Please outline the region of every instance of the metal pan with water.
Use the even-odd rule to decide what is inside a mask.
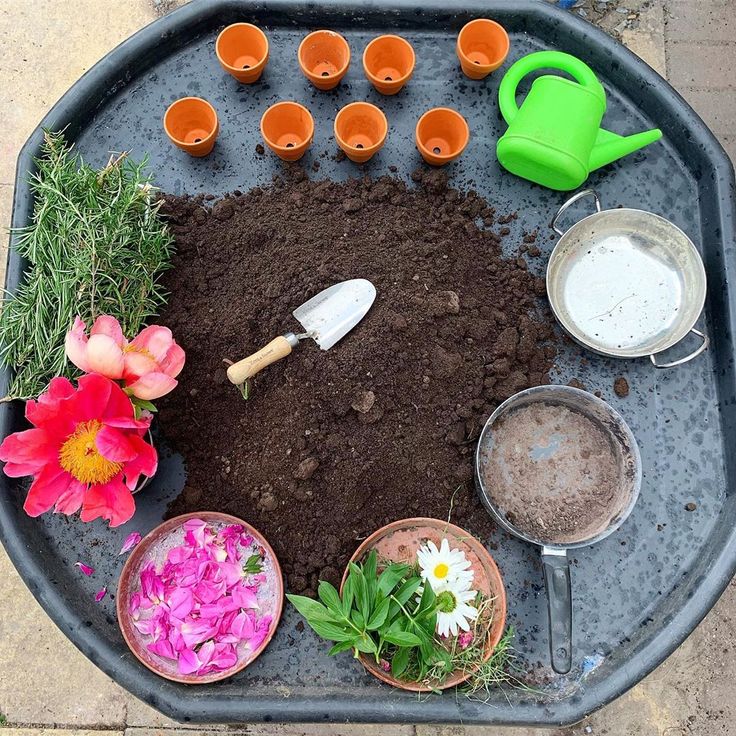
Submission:
[[[638,497],[642,475],[640,453],[634,436],[622,417],[604,401],[585,391],[566,386],[541,386],[517,393],[500,405],[488,419],[480,436],[476,456],[476,485],[481,500],[500,526],[528,543],[540,546],[548,599],[550,653],[553,670],[562,674],[570,671],[572,660],[572,593],[567,550],[593,544],[612,534],[628,517]]]
[[[670,221],[651,212],[628,208],[602,210],[598,194],[589,189],[579,192],[562,205],[551,222],[551,227],[561,236],[550,257],[546,279],[548,296],[553,312],[562,326],[578,342],[596,353],[619,358],[636,358],[649,356],[656,368],[669,368],[686,362],[701,354],[708,347],[708,337],[694,326],[703,309],[706,293],[706,277],[702,259],[690,238]],[[565,232],[558,227],[559,218],[575,202],[586,196],[594,197],[596,212],[580,220]],[[658,362],[656,356],[683,340],[689,333],[694,334],[701,342],[690,354],[669,362]]]

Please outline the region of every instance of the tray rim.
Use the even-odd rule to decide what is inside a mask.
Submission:
[[[68,600],[49,584],[43,568],[17,526],[5,476],[0,476],[0,539],[22,579],[49,616],[79,650],[123,687],[170,717],[186,722],[296,722],[451,723],[544,726],[568,726],[618,697],[652,671],[682,643],[713,606],[736,571],[736,527],[732,528],[707,572],[701,576],[697,590],[629,662],[622,663],[604,680],[582,688],[573,697],[547,702],[521,702],[507,709],[493,709],[448,698],[434,698],[422,703],[395,697],[396,693],[380,687],[372,697],[352,697],[360,692],[328,698],[333,690],[313,691],[305,687],[305,695],[286,699],[277,694],[250,700],[210,697],[204,707],[185,687],[146,678],[137,663],[132,668],[99,631],[79,627],[80,620]],[[120,79],[120,70],[136,59],[138,73],[153,63],[161,43],[184,28],[194,33],[209,26],[210,18],[226,11],[287,13],[301,10],[343,14],[359,9],[362,20],[375,18],[388,9],[396,13],[418,7],[410,0],[378,1],[364,6],[357,0],[321,0],[320,7],[295,0],[192,0],[192,2],[152,22],[121,43],[90,69],[54,104],[22,147],[17,162],[12,211],[13,228],[26,223],[33,207],[27,181],[45,129],[64,128],[74,111],[90,97],[99,102],[86,110],[87,120],[132,79]],[[692,163],[712,172],[716,194],[710,207],[719,229],[721,245],[736,241],[736,188],[733,165],[720,143],[675,89],[637,56],[593,25],[542,0],[474,0],[453,15],[445,0],[423,0],[422,13],[466,19],[500,10],[523,16],[527,28],[536,20],[550,21],[587,45],[583,58],[602,56],[621,65],[621,74],[632,75],[651,92],[640,107],[653,116],[654,106],[665,99],[677,114],[673,116],[701,146],[699,158]],[[729,298],[736,279],[736,259],[730,258],[720,266],[727,280],[717,298],[724,299],[727,324],[710,326],[730,342],[736,320],[736,299]],[[13,247],[16,236],[11,232],[5,289],[14,291],[23,275],[23,263]],[[0,408],[0,433],[5,437],[14,409],[5,403]],[[736,408],[731,417],[720,411],[723,435],[736,433]],[[727,457],[727,478],[736,476],[736,457]],[[724,379],[736,396],[736,379],[732,371]],[[8,373],[3,369],[0,380],[3,390],[7,388]],[[731,344],[729,357],[736,357]]]

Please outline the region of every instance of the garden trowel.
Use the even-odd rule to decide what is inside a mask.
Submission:
[[[304,333],[297,334],[289,332],[274,339],[257,352],[231,365],[227,371],[228,379],[238,386],[267,366],[290,354],[302,339],[313,338],[322,350],[328,350],[351,330],[367,313],[374,301],[376,294],[375,288],[371,282],[365,279],[351,279],[333,285],[317,294],[295,310],[293,315],[303,327]]]

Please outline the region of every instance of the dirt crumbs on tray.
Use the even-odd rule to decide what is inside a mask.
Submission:
[[[164,206],[176,236],[178,252],[165,282],[172,295],[161,319],[174,331],[189,356],[179,389],[160,403],[160,428],[185,459],[188,476],[185,489],[169,510],[175,514],[206,509],[232,513],[255,525],[273,544],[293,592],[314,592],[318,577],[337,582],[349,557],[361,539],[392,520],[415,516],[446,518],[452,504],[452,520],[483,538],[492,526],[473,489],[473,446],[487,417],[499,402],[521,389],[547,382],[553,356],[551,317],[538,318],[545,283],[528,272],[523,258],[503,260],[494,209],[478,196],[449,189],[443,171],[415,175],[416,189],[392,178],[345,182],[309,181],[298,168],[269,188],[236,193],[212,205],[204,198],[167,198]],[[304,301],[335,282],[356,277],[371,279],[379,295],[361,323],[327,353],[307,339],[284,361],[264,369],[252,382],[247,402],[226,379],[224,359],[238,360],[286,331],[301,331],[290,313]]]
[[[591,538],[607,528],[611,519],[620,513],[625,486],[621,458],[614,450],[608,437],[595,422],[582,414],[562,406],[534,403],[514,410],[494,425],[494,442],[492,452],[482,460],[481,478],[495,505],[513,526],[534,539],[546,542],[564,544]]]

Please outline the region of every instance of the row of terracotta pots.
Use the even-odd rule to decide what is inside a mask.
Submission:
[[[152,671],[168,679],[189,684],[203,684],[228,678],[245,668],[263,651],[274,634],[282,612],[284,590],[279,563],[267,540],[255,529],[240,519],[218,512],[200,512],[184,515],[167,521],[155,528],[137,545],[124,565],[118,586],[116,605],[118,619],[125,641],[138,659]],[[273,609],[273,620],[268,635],[255,651],[249,652],[230,669],[201,676],[176,674],[167,660],[152,654],[148,649],[145,641],[134,625],[129,612],[130,599],[137,589],[137,577],[146,561],[160,557],[160,550],[170,546],[175,536],[181,534],[183,523],[196,518],[215,525],[238,524],[261,545],[272,564],[276,596]],[[442,539],[447,538],[453,548],[460,549],[471,563],[476,589],[493,600],[494,612],[484,640],[484,661],[489,659],[504,633],[507,610],[506,593],[501,575],[495,562],[483,544],[462,529],[445,521],[428,518],[412,518],[391,523],[368,536],[352,555],[350,562],[362,562],[371,550],[376,550],[380,559],[414,564],[419,547],[431,540],[439,547]],[[378,665],[373,657],[362,655],[361,662],[372,675],[396,687],[417,692],[429,690],[425,684],[398,679]],[[437,687],[445,689],[458,685],[471,677],[473,672],[465,669],[452,674]],[[348,572],[346,567],[340,588],[344,585]]]
[[[235,23],[225,28],[216,39],[216,53],[221,66],[241,83],[251,84],[259,79],[269,59],[269,42],[265,33],[255,25],[248,23]],[[299,45],[297,56],[300,68],[309,81],[319,90],[329,90],[337,86],[348,70],[351,58],[350,46],[343,36],[331,30],[319,30],[307,35]],[[399,35],[387,34],[372,39],[365,48],[362,59],[365,74],[379,93],[386,95],[396,94],[411,77],[415,64],[415,54],[412,45]],[[476,19],[465,25],[458,35],[456,50],[463,71],[470,79],[481,79],[502,65],[509,51],[509,37],[501,25],[489,19]]]
[[[175,101],[167,110],[164,117],[164,125],[167,135],[176,146],[195,157],[207,156],[212,150],[219,131],[219,124],[216,111],[208,101],[197,97],[188,97]],[[334,132],[338,145],[350,160],[360,164],[368,161],[384,144],[388,131],[388,122],[384,113],[375,105],[361,101],[348,104],[339,110],[334,122]],[[298,161],[312,143],[315,128],[313,117],[307,108],[295,101],[282,101],[268,108],[261,118],[260,127],[265,143],[280,158],[286,161]],[[469,141],[469,126],[461,114],[449,108],[435,108],[424,113],[417,123],[415,133],[417,147],[425,161],[433,165],[442,165],[458,157]]]

